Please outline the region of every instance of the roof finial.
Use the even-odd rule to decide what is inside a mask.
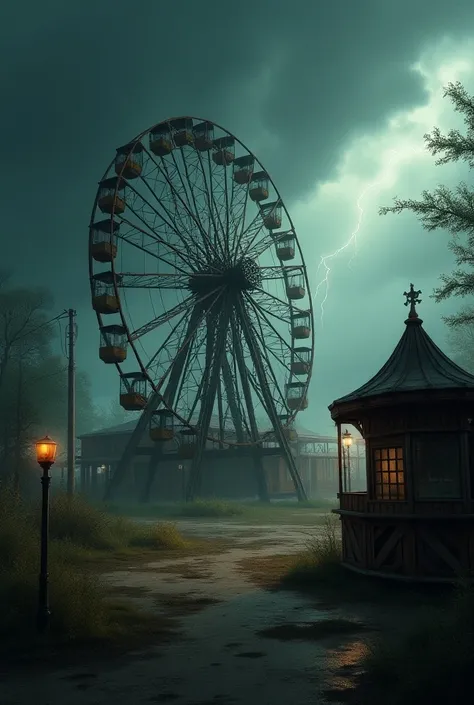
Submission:
[[[409,319],[418,319],[418,315],[415,308],[415,304],[421,303],[419,296],[422,293],[421,290],[417,291],[414,290],[414,286],[411,282],[409,292],[404,292],[404,296],[406,297],[406,301],[404,305],[406,306],[410,305],[410,310],[408,316]]]

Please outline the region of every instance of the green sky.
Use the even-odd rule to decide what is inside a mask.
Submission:
[[[149,126],[175,114],[199,115],[226,126],[254,151],[272,175],[291,214],[302,245],[314,294],[326,270],[318,267],[322,258],[347,243],[363,212],[356,244],[326,263],[331,267],[323,324],[319,320],[325,285],[315,295],[316,355],[308,409],[300,419],[303,426],[326,432],[331,429],[326,405],[366,381],[383,364],[403,331],[403,292],[411,281],[424,293],[420,312],[430,335],[443,347],[445,331],[440,315],[454,311],[455,301],[441,307],[428,298],[441,273],[452,266],[445,233],[427,234],[411,216],[379,218],[376,210],[395,196],[414,196],[440,182],[454,184],[466,175],[462,167],[433,167],[435,161],[415,151],[423,146],[422,135],[437,124],[445,130],[460,123],[442,96],[442,87],[450,80],[460,80],[474,93],[474,5],[468,0],[452,4],[438,0],[349,0],[329,3],[275,0],[165,3],[147,1],[99,0],[73,2],[15,2],[0,11],[1,183],[3,266],[12,268],[18,281],[49,285],[55,293],[58,310],[72,306],[79,312],[78,362],[91,374],[98,401],[116,395],[118,387],[115,371],[106,369],[97,357],[98,329],[90,307],[87,256],[88,224],[97,184],[116,148]]]

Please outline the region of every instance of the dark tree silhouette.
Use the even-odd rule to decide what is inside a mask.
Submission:
[[[415,213],[425,229],[431,231],[438,229],[448,230],[453,236],[448,246],[455,256],[458,267],[452,273],[440,275],[442,285],[434,290],[434,297],[437,302],[454,296],[463,297],[474,294],[474,191],[466,183],[462,182],[453,191],[442,184],[432,192],[423,191],[421,200],[395,198],[393,206],[381,208],[379,212],[382,216],[388,213],[400,213],[407,210]],[[441,134],[439,128],[434,128],[431,134],[424,135],[425,145],[433,156],[440,155],[435,165],[441,165],[462,160],[466,162],[470,168],[474,168],[474,96],[470,96],[459,82],[447,84],[444,96],[449,97],[456,111],[463,114],[466,128],[465,135],[453,129],[446,135]],[[446,323],[451,326],[474,325],[474,308],[465,308],[457,314],[445,317]],[[460,238],[461,234],[467,235],[463,242]]]

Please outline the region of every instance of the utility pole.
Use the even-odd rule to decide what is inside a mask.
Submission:
[[[75,434],[75,346],[77,334],[75,321],[76,311],[72,309],[67,310],[68,318],[67,341],[68,369],[68,411],[67,415],[68,419],[67,442],[67,496],[73,496],[75,488],[75,455],[76,451]]]

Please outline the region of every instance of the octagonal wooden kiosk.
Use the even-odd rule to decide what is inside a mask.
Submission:
[[[329,408],[341,438],[341,424],[352,424],[359,430],[366,442],[367,492],[350,492],[345,486],[339,458],[339,509],[334,510],[342,518],[343,565],[358,572],[407,580],[448,581],[460,576],[470,577],[474,570],[474,377],[451,361],[435,344],[425,331],[415,309],[419,293],[410,285],[406,303],[410,308],[405,331],[388,361],[372,379],[355,391],[333,402]]]

